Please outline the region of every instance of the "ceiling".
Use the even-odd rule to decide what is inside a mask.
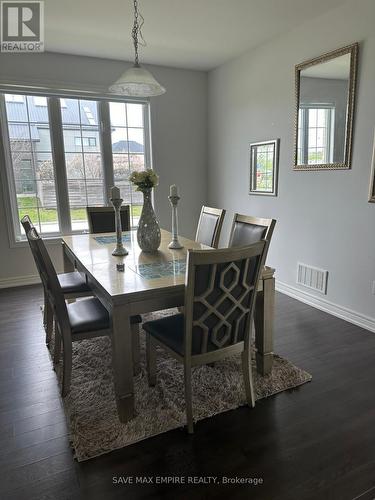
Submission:
[[[141,48],[140,55],[141,62],[178,67],[209,70],[244,52],[261,44],[274,37],[294,28],[309,19],[319,16],[345,2],[345,0],[139,0],[139,8],[145,19],[143,31],[148,47]],[[133,0],[45,0],[46,51],[128,60],[133,60],[133,50],[130,35],[133,19]]]

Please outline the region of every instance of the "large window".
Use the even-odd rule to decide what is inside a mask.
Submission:
[[[52,236],[64,233],[88,231],[86,206],[102,206],[109,204],[109,190],[112,185],[118,185],[125,203],[131,206],[131,223],[135,227],[140,215],[142,198],[128,182],[131,171],[150,165],[149,158],[148,104],[144,102],[111,102],[84,99],[5,94],[1,98],[5,150],[7,158],[7,172],[15,240],[23,240],[24,236],[20,221],[23,215],[29,214],[33,222],[41,233]]]

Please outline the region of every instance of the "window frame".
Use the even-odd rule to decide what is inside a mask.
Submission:
[[[97,145],[96,137],[90,137],[86,136],[84,137],[78,136],[74,136],[75,147],[96,147]],[[87,139],[87,141],[84,140]]]
[[[304,104],[299,107],[300,115],[298,120],[301,125],[300,129],[301,133],[300,137],[301,141],[301,154],[300,158],[301,164],[312,166],[319,165],[319,164],[308,163],[308,155],[309,143],[308,139],[310,127],[309,124],[309,112],[312,108],[317,111],[324,110],[328,112],[328,126],[323,128],[327,129],[326,142],[323,147],[326,151],[326,155],[329,161],[324,161],[323,164],[332,164],[333,160],[332,155],[333,155],[334,133],[334,127],[336,116],[336,106],[332,103],[314,103],[310,104]]]
[[[129,98],[108,94],[100,94],[89,92],[60,92],[48,89],[41,91],[19,86],[10,89],[0,85],[0,157],[4,162],[5,168],[0,170],[0,177],[3,188],[4,206],[10,247],[13,248],[27,245],[27,238],[20,238],[17,201],[15,181],[13,171],[6,107],[5,94],[20,94],[24,96],[38,96],[47,98],[52,155],[54,164],[57,208],[60,232],[44,234],[43,237],[53,243],[60,243],[62,235],[73,234],[82,234],[86,232],[81,230],[71,230],[70,211],[66,174],[63,132],[61,120],[61,110],[60,99],[76,99],[97,101],[98,111],[99,145],[103,168],[104,203],[108,205],[110,187],[114,185],[113,160],[112,154],[111,129],[109,102],[135,103],[143,105],[144,157],[145,165],[149,168],[153,168],[152,159],[150,104],[150,99]]]

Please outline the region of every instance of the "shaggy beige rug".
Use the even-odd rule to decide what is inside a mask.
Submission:
[[[64,402],[69,428],[71,445],[78,461],[86,460],[150,437],[185,425],[185,407],[184,400],[183,367],[176,361],[163,351],[158,351],[157,364],[157,386],[152,388],[148,386],[145,362],[145,351],[144,332],[141,336],[141,373],[134,378],[135,402],[136,417],[126,424],[120,423],[117,416],[111,361],[111,350],[109,338],[100,338],[78,342],[73,345],[73,365],[71,390]],[[240,361],[240,356],[234,356],[213,365],[193,368],[193,408],[195,422],[246,404]],[[264,377],[257,374],[253,360],[253,371],[256,399],[264,398],[282,391],[296,387],[311,380],[311,375],[295,366],[284,358],[275,355],[273,373]],[[164,311],[151,315],[147,315],[147,320],[171,313],[171,311]]]

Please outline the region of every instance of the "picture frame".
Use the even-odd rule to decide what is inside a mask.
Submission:
[[[375,132],[374,134],[373,148],[372,161],[371,171],[370,180],[369,197],[368,201],[372,203],[375,203]]]
[[[280,139],[271,139],[250,144],[250,164],[249,187],[249,194],[253,195],[274,196],[278,196],[278,179],[279,157],[279,149]]]

